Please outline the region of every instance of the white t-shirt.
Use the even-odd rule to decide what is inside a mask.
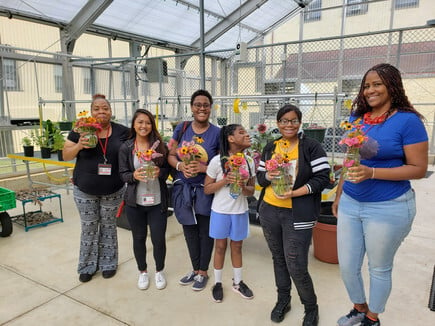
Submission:
[[[242,193],[237,199],[233,199],[230,195],[229,189],[228,185],[223,187],[214,193],[214,197],[211,209],[215,212],[223,214],[240,214],[245,213],[248,209],[248,202],[246,197]],[[215,155],[212,159],[209,164],[207,170],[207,175],[212,178],[218,181],[223,179],[223,173],[220,159],[220,155]],[[250,168],[245,167],[247,171],[250,171],[250,177],[255,176],[255,166],[252,158],[245,155],[245,158]]]

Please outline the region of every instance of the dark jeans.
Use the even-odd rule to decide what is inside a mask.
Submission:
[[[210,216],[196,214],[197,224],[191,225],[183,225],[184,234],[192,264],[193,270],[196,271],[198,270],[207,271],[209,267],[210,262],[214,244],[214,240],[209,236],[209,232]]]
[[[272,254],[275,278],[275,282],[277,287],[278,299],[290,297],[291,285],[291,280],[293,280],[302,303],[308,309],[317,304],[317,298],[314,289],[312,280],[308,271],[308,253],[312,235],[312,229],[294,231],[291,209],[276,207],[263,202],[260,206],[259,213],[260,221],[266,241]]]
[[[147,270],[146,253],[146,243],[148,228],[149,225],[153,247],[153,254],[156,266],[156,271],[160,271],[164,269],[166,250],[166,243],[165,238],[167,223],[167,215],[161,213],[161,204],[153,206],[143,206],[137,205],[137,207],[125,206],[127,217],[131,228],[133,239],[133,250],[139,271]]]

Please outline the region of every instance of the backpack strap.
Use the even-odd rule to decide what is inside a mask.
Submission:
[[[192,121],[185,121],[184,120],[183,125],[181,132],[178,134],[177,143],[180,143],[181,139],[187,128],[191,125]]]

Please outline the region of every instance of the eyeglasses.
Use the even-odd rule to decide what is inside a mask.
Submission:
[[[206,109],[210,108],[210,104],[208,103],[193,103],[193,107],[197,108],[195,109],[200,109],[202,106],[205,110]]]
[[[280,119],[279,121],[278,119],[278,124],[284,126],[288,125],[289,124],[293,125],[294,126],[298,126],[300,123],[301,122],[297,119],[290,120],[286,119]]]

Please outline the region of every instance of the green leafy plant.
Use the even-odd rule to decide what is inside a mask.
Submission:
[[[65,140],[64,136],[59,129],[56,129],[53,135],[53,142],[52,147],[53,151],[58,151],[63,149],[65,142]]]
[[[22,145],[26,147],[34,146],[33,145],[33,141],[31,137],[26,136],[22,138]]]

